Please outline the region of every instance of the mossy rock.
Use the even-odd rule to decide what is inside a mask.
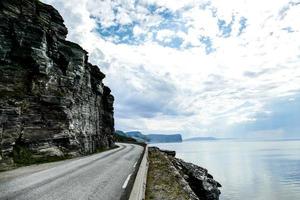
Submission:
[[[13,153],[13,157],[14,163],[18,165],[19,166],[24,166],[34,164],[39,164],[43,163],[52,162],[63,160],[70,158],[71,157],[66,155],[62,156],[51,156],[35,154],[35,152],[34,152],[27,147],[25,146],[16,145],[14,148]]]
[[[33,164],[32,153],[27,147],[23,147],[23,146],[16,145],[13,150],[13,157],[14,161],[16,164],[20,164],[24,165]]]

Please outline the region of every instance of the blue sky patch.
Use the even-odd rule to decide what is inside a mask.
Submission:
[[[174,31],[178,31],[187,32],[187,28],[184,23],[178,20],[179,21],[170,21],[166,20],[161,23],[160,23],[158,27],[155,27],[153,31],[158,31],[164,29],[168,29]]]
[[[222,37],[226,38],[230,36],[232,31],[232,26],[234,22],[235,18],[236,17],[232,16],[232,19],[230,23],[226,23],[226,21],[221,19],[218,19],[218,24],[219,30],[221,33]]]
[[[203,36],[200,38],[200,42],[205,45],[205,50],[206,54],[209,54],[215,51],[217,49],[213,48],[213,44],[211,38],[207,36]]]
[[[147,10],[152,14],[154,14],[158,8],[155,4],[151,4],[147,6]]]
[[[138,24],[138,23],[135,22],[135,23],[123,25],[119,24],[113,25],[109,27],[104,27],[100,24],[98,24],[98,28],[96,30],[101,36],[102,38],[106,39],[111,38],[109,39],[113,38],[113,42],[117,44],[121,43],[132,44],[137,44],[141,42],[143,42],[144,38],[143,36],[136,38],[134,37],[133,30],[134,26]]]
[[[176,15],[172,11],[168,9],[165,9],[157,13],[160,15],[160,16],[167,20],[169,20],[174,19]]]
[[[170,41],[166,42],[164,41],[158,41],[157,39],[157,41],[160,45],[168,47],[173,48],[179,49],[181,46],[183,42],[183,39],[179,37],[172,37]]]
[[[238,36],[242,34],[244,30],[245,28],[246,30],[247,24],[247,18],[243,17],[241,17],[239,21],[240,26]]]

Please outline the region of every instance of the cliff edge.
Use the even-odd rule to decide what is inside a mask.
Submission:
[[[92,153],[100,149],[111,147],[114,143],[113,138],[114,129],[113,106],[114,99],[109,88],[102,83],[105,76],[98,67],[89,63],[87,52],[76,44],[65,40],[68,31],[60,14],[52,6],[44,4],[36,0],[0,0],[0,7],[0,169],[19,163],[31,164],[33,162],[46,160],[50,158],[59,158]]]

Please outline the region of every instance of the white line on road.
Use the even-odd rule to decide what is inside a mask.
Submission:
[[[122,187],[124,190],[126,188],[132,174],[129,174]]]
[[[133,167],[134,169],[136,167],[137,163],[136,161]]]

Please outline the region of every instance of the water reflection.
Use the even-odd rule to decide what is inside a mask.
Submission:
[[[178,157],[190,162],[194,163],[207,168],[214,177],[217,180],[223,185],[221,199],[224,200],[275,200],[300,200],[300,141],[223,141],[208,141],[161,144],[155,144],[162,148],[176,150]]]

